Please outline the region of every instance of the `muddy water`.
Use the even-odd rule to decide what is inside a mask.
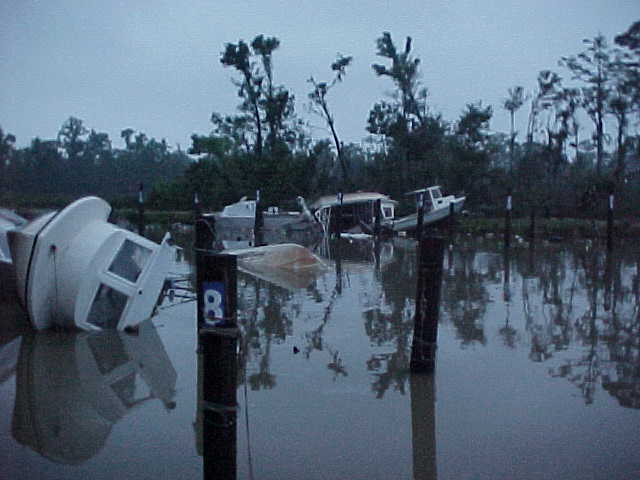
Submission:
[[[239,275],[241,339],[235,464],[238,478],[363,478],[469,479],[556,478],[640,478],[640,340],[638,252],[622,246],[612,255],[589,243],[516,245],[507,256],[493,241],[461,240],[445,253],[436,373],[432,376],[408,374],[416,277],[415,243],[401,238],[375,246],[369,240],[344,240],[340,242],[316,247],[330,268],[304,283],[271,282]],[[19,311],[5,302],[2,306],[3,333],[0,354],[0,476],[14,478],[202,478],[202,430],[199,415],[194,301],[178,297],[164,302],[157,315],[134,336],[112,332],[99,334],[31,333],[7,328],[5,320],[19,321]],[[189,273],[189,263],[176,263],[175,273]]]

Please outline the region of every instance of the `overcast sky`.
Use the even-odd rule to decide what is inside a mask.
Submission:
[[[570,76],[556,65],[559,57],[583,51],[582,39],[601,33],[610,41],[640,18],[640,0],[425,0],[397,1],[367,0],[282,1],[274,0],[225,2],[214,0],[175,1],[55,0],[0,0],[0,128],[16,135],[18,146],[27,145],[35,136],[54,139],[62,123],[71,115],[82,119],[87,127],[108,133],[116,147],[122,145],[119,132],[127,127],[187,148],[192,133],[209,133],[211,112],[233,113],[239,101],[230,80],[235,72],[220,65],[219,56],[226,42],[250,41],[258,34],[278,37],[282,43],[274,58],[275,81],[291,89],[296,97],[296,111],[319,128],[323,122],[306,114],[309,75],[319,80],[330,79],[330,65],[338,52],[355,57],[344,82],[329,94],[338,132],[344,141],[360,141],[364,136],[369,109],[391,89],[390,80],[375,77],[370,64],[378,62],[374,40],[387,30],[400,48],[406,36],[413,37],[413,54],[421,59],[423,82],[430,92],[431,109],[453,122],[467,103],[479,101],[494,106],[493,131],[508,131],[508,116],[500,105],[509,87],[520,85],[531,91],[541,69],[554,69],[564,77]],[[322,128],[313,129],[314,139],[329,137]],[[523,123],[527,113],[520,111]]]

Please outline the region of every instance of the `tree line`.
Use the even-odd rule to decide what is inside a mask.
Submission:
[[[586,216],[605,208],[602,200],[611,191],[616,191],[619,205],[627,214],[636,214],[640,198],[639,151],[640,69],[640,20],[615,37],[611,44],[602,34],[585,40],[583,50],[559,59],[560,74],[552,69],[541,71],[531,92],[519,85],[508,89],[500,106],[510,116],[510,132],[492,132],[489,126],[495,110],[481,101],[467,103],[457,120],[448,121],[430,107],[428,90],[421,80],[422,62],[413,50],[411,36],[399,45],[387,31],[376,39],[375,47],[381,63],[372,64],[372,74],[391,81],[394,89],[371,107],[366,126],[368,137],[358,144],[340,141],[340,119],[335,117],[330,106],[348,92],[348,74],[353,58],[339,53],[323,79],[308,78],[309,90],[302,104],[326,124],[328,138],[314,139],[306,122],[298,115],[296,99],[291,90],[277,80],[274,57],[280,45],[279,39],[259,34],[250,42],[227,43],[220,55],[220,64],[236,73],[232,82],[239,100],[237,112],[229,115],[213,112],[209,134],[194,134],[188,152],[170,149],[164,140],[159,141],[128,129],[121,131],[127,147],[114,150],[107,134],[87,129],[79,118],[68,118],[55,140],[34,139],[29,147],[16,150],[14,136],[0,131],[0,198],[4,200],[24,196],[74,196],[97,193],[112,200],[132,197],[139,181],[149,186],[151,206],[168,209],[190,209],[196,192],[205,208],[218,209],[260,188],[262,200],[271,205],[285,206],[299,194],[307,198],[340,191],[373,190],[386,193],[410,206],[405,192],[428,185],[441,184],[446,191],[467,194],[469,208],[489,212],[499,209],[507,192],[513,192],[516,207],[526,210],[536,207],[548,214]],[[522,135],[515,127],[524,110],[528,110],[526,131]]]
[[[117,203],[125,205],[133,202],[141,182],[149,187],[166,182],[171,182],[185,173],[192,162],[188,155],[181,151],[172,151],[164,140],[149,139],[144,133],[127,128],[121,134],[126,146],[122,149],[113,148],[109,134],[87,129],[81,119],[70,117],[62,125],[55,140],[33,139],[28,147],[18,149],[14,148],[16,138],[11,134],[5,134],[0,128],[0,200],[5,204],[48,206],[63,204],[77,197],[87,195],[100,195]]]

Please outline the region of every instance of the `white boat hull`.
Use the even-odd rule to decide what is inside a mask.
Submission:
[[[453,203],[455,213],[459,213],[462,209],[466,197],[461,197],[453,200],[447,204],[434,209],[424,214],[423,219],[423,225],[428,225],[442,220],[448,217],[450,213],[450,203]],[[415,230],[417,226],[417,213],[414,213],[396,220],[386,225],[394,231],[408,231]]]

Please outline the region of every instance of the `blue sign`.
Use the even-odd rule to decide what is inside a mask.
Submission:
[[[225,306],[224,302],[225,294],[225,286],[223,282],[215,281],[205,281],[202,283],[203,295],[203,317],[206,324],[213,325],[218,320],[224,319],[225,315]]]

